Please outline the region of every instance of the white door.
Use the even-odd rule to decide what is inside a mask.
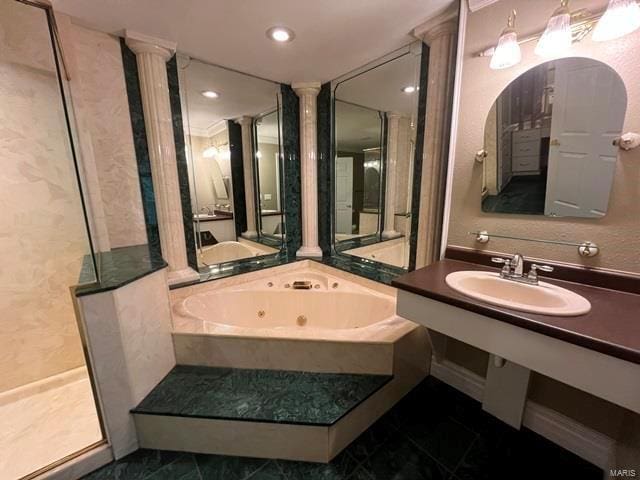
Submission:
[[[352,234],[353,194],[353,157],[336,157],[336,182],[335,187],[336,207],[336,233],[341,234]]]
[[[626,92],[623,82],[613,70],[604,65],[595,63],[587,59],[573,58],[556,62],[554,97],[545,207],[545,215],[583,217],[602,217],[606,212],[616,164],[617,148],[611,144],[622,131],[626,107]]]

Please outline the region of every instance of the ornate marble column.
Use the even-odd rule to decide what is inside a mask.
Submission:
[[[126,43],[136,55],[151,168],[162,255],[168,264],[168,284],[175,284],[199,279],[198,273],[189,267],[187,259],[181,200],[177,168],[177,163],[167,76],[166,62],[174,55],[176,44],[128,31],[125,33]]]
[[[302,245],[295,255],[298,257],[322,257],[322,251],[318,242],[318,203],[317,180],[317,96],[322,85],[318,82],[304,82],[291,84],[293,89],[299,97],[301,161],[301,185],[302,207]]]
[[[444,206],[444,198],[449,146],[452,102],[455,68],[455,58],[457,35],[457,6],[414,29],[414,35],[430,46],[427,97],[427,110],[426,115],[422,175],[416,262],[417,269],[438,259],[440,251],[440,241],[442,234],[441,219]]]
[[[241,126],[243,161],[244,191],[245,191],[245,205],[247,224],[246,231],[241,233],[243,238],[256,238],[258,235],[256,230],[257,226],[256,217],[256,200],[254,186],[254,164],[253,155],[252,132],[253,121],[252,117],[244,116],[235,121]]]
[[[385,168],[386,172],[385,203],[384,228],[382,234],[383,239],[391,239],[401,235],[395,230],[396,196],[398,148],[399,123],[401,115],[395,112],[388,112],[386,116],[387,120],[387,143]]]

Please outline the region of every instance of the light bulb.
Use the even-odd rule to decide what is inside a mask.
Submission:
[[[205,158],[213,158],[218,153],[218,149],[214,146],[211,146],[207,148],[202,152],[202,156]]]
[[[610,0],[606,11],[594,29],[593,40],[598,42],[616,39],[628,34],[640,28],[640,7],[636,0]]]
[[[508,68],[518,64],[521,60],[521,50],[518,41],[517,34],[514,27],[515,23],[516,12],[515,9],[509,17],[507,26],[503,31],[499,39],[490,63],[490,68],[495,70]]]
[[[571,22],[571,17],[568,5],[568,0],[562,0],[559,8],[555,10],[548,22],[547,26],[535,49],[535,54],[544,57],[556,57],[567,53],[571,47],[572,43]]]

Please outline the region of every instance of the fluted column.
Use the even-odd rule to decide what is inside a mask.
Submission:
[[[396,207],[395,203],[396,197],[398,146],[398,141],[400,114],[395,112],[391,112],[386,114],[387,122],[387,139],[386,160],[385,167],[386,171],[385,204],[384,228],[381,236],[385,239],[395,238],[401,235],[395,229],[395,217]]]
[[[444,14],[431,20],[414,30],[414,35],[430,46],[427,93],[427,105],[424,140],[424,145],[420,200],[419,222],[417,240],[416,267],[420,268],[437,260],[440,252],[440,241],[442,234],[441,220],[444,204],[446,166],[448,161],[448,156],[452,102],[454,83],[456,42],[457,38],[457,8],[455,6]]]
[[[295,255],[298,257],[322,257],[322,251],[318,242],[318,203],[317,180],[317,96],[322,85],[318,82],[306,82],[304,83],[295,83],[291,86],[300,99],[299,111],[300,115],[301,174],[302,214],[302,245]]]
[[[245,194],[245,207],[247,224],[246,229],[241,235],[245,238],[257,238],[256,205],[256,200],[254,186],[254,168],[252,134],[253,118],[248,116],[244,116],[235,121],[241,126],[243,161],[244,190]]]
[[[166,62],[174,55],[176,44],[126,31],[126,43],[136,55],[150,161],[162,256],[168,264],[168,280],[170,285],[198,279],[199,274],[188,266],[177,164],[166,66]]]

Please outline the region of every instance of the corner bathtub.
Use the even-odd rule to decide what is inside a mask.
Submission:
[[[395,289],[310,261],[304,261],[171,291],[175,333],[224,335],[229,336],[348,341],[391,342],[413,329],[415,324],[395,315],[396,301]],[[311,289],[294,289],[294,282],[309,282]]]

